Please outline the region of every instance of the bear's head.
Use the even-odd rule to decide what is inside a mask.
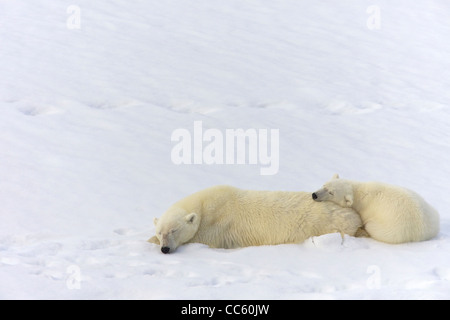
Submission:
[[[348,183],[348,181],[341,179],[339,179],[339,175],[335,174],[330,181],[329,181],[320,189],[312,194],[313,200],[318,201],[330,201],[342,207],[351,208],[353,204],[353,189],[351,183]]]
[[[154,218],[154,223],[156,227],[156,236],[152,237],[149,241],[160,245],[161,251],[166,254],[174,252],[179,246],[187,242],[193,238],[197,231],[200,223],[200,216],[194,212],[188,212],[181,208],[171,208],[159,218]]]

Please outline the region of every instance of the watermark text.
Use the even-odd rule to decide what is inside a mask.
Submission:
[[[176,143],[173,147],[171,153],[171,159],[174,164],[205,164],[209,165],[216,164],[237,164],[260,165],[260,175],[273,175],[278,173],[279,167],[279,129],[226,129],[223,131],[215,128],[211,128],[204,130],[202,121],[194,121],[193,130],[182,128],[174,130],[171,136],[171,141]]]

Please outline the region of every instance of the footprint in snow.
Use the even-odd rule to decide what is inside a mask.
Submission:
[[[32,116],[51,115],[64,113],[62,109],[50,104],[24,100],[17,100],[15,101],[9,101],[14,105],[18,111],[24,115],[28,116]]]
[[[103,239],[105,240],[97,240],[83,241],[83,243],[81,245],[81,249],[86,250],[95,250],[106,249],[114,246],[118,244],[117,243],[108,239]]]
[[[121,236],[129,235],[133,233],[133,230],[129,228],[120,228],[113,230],[114,233],[118,235],[123,235]]]
[[[58,114],[63,112],[54,107],[43,107],[29,106],[31,107],[19,108],[19,111],[28,116],[36,116],[45,115]]]
[[[131,100],[106,101],[103,101],[93,102],[87,105],[91,108],[99,110],[108,110],[122,108],[132,107],[136,106],[143,105],[143,103],[137,100],[129,99]]]
[[[382,105],[377,103],[364,101],[357,104],[356,105],[344,100],[334,100],[329,103],[325,108],[333,114],[364,114],[371,113],[382,108]]]

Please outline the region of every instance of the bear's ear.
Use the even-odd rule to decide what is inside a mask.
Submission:
[[[339,179],[339,175],[337,173],[332,176],[332,180],[337,179]]]
[[[193,223],[197,218],[197,214],[194,212],[190,213],[190,214],[186,216],[186,222],[189,223]]]
[[[351,195],[346,195],[344,198],[347,206],[350,207],[353,205],[353,196]]]
[[[148,242],[153,243],[159,245],[160,245],[160,243],[159,239],[155,236],[154,236],[147,240]]]
[[[153,220],[154,225],[156,226],[158,222],[158,218],[155,217]]]

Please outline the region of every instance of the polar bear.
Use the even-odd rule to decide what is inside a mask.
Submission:
[[[329,202],[319,203],[312,200],[310,192],[258,191],[243,190],[229,186],[214,186],[190,195],[174,204],[158,219],[153,220],[156,226],[156,235],[147,241],[160,245],[162,253],[170,253],[175,251],[178,246],[187,243],[202,243],[214,248],[233,248],[249,246],[270,245],[289,243],[299,243],[310,237],[337,232],[353,236],[359,234],[362,223],[359,215],[352,209],[344,208]]]
[[[427,240],[436,236],[439,231],[439,213],[431,206],[418,194],[410,190],[401,187],[375,182],[358,182],[342,179],[336,174],[332,179],[323,186],[323,188],[313,193],[312,198],[316,201],[320,201],[331,202],[339,205],[344,208],[352,208],[360,214],[364,225],[364,228],[371,237],[379,241],[394,244]]]

